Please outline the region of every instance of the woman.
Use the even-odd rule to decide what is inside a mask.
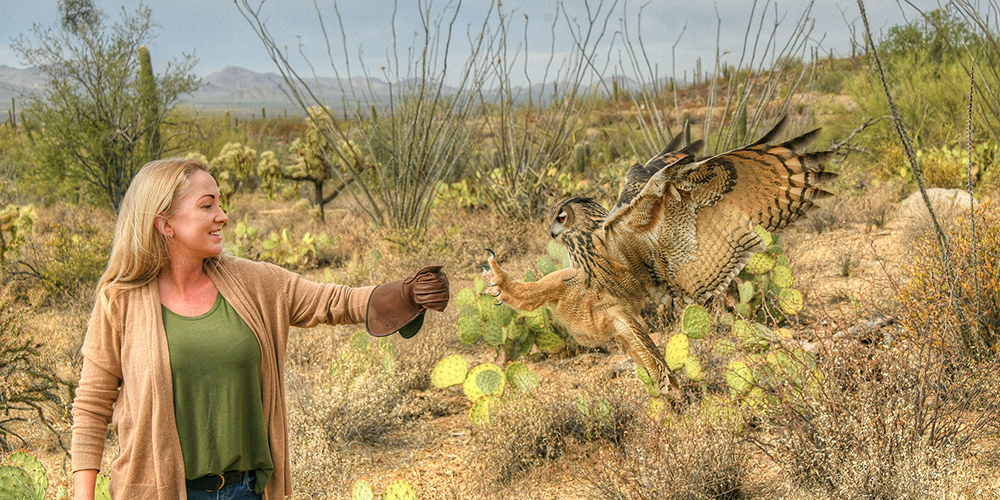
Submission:
[[[76,499],[92,499],[109,421],[118,437],[121,451],[111,464],[111,497],[124,499],[251,498],[281,499],[291,494],[287,420],[284,391],[285,357],[289,326],[365,323],[370,335],[388,335],[398,331],[408,338],[421,328],[424,309],[444,310],[449,296],[447,279],[439,265],[424,268],[411,278],[381,285],[357,288],[310,282],[277,266],[224,256],[220,232],[229,220],[220,207],[219,188],[204,164],[195,160],[173,159],[150,162],[136,174],[121,204],[108,266],[98,285],[94,307],[82,350],[84,361],[73,409],[72,460]]]

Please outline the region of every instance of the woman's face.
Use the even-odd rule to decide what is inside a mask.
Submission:
[[[185,193],[177,201],[177,206],[173,215],[163,223],[162,229],[168,237],[168,249],[171,259],[189,257],[201,260],[219,255],[223,252],[222,240],[220,232],[229,219],[220,206],[220,193],[217,183],[210,174],[202,170],[195,170],[191,175],[189,185]]]

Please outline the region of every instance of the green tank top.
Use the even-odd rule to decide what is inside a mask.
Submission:
[[[274,469],[264,420],[261,385],[261,356],[260,347],[254,333],[220,293],[209,312],[195,317],[180,316],[161,306],[170,359],[175,415],[187,480],[230,471],[256,471],[256,493],[262,493]]]

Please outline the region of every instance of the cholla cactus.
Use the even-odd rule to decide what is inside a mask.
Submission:
[[[5,271],[7,265],[12,259],[16,260],[21,246],[26,242],[28,237],[32,232],[35,215],[32,207],[22,207],[15,205],[8,205],[0,209],[0,272]]]
[[[256,168],[258,161],[257,151],[239,143],[226,143],[217,157],[211,160],[210,165],[211,171],[217,180],[224,205],[230,207],[230,197],[246,183],[256,176]]]
[[[331,130],[336,130],[329,108],[314,106],[307,110],[306,124],[307,128],[303,136],[294,140],[289,147],[289,163],[283,167],[277,164],[277,160],[268,157],[266,165],[262,157],[260,172],[265,184],[274,184],[278,178],[301,182],[310,182],[314,188],[314,203],[322,219],[324,215],[323,207],[339,194],[351,182],[355,181],[357,174],[363,170],[371,163],[361,147],[352,140],[340,138],[331,138],[329,134]],[[328,181],[338,181],[333,187],[327,186]]]

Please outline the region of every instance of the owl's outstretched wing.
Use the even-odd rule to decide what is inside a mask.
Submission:
[[[762,240],[753,228],[758,224],[770,231],[781,229],[805,215],[817,199],[828,196],[817,184],[836,175],[825,170],[822,164],[830,159],[832,152],[800,153],[801,149],[817,136],[819,129],[777,145],[770,144],[781,132],[786,122],[783,118],[769,133],[753,144],[696,162],[691,155],[664,151],[648,162],[643,173],[652,165],[658,167],[637,193],[621,199],[602,226],[609,252],[647,280],[653,289],[664,289],[674,296],[686,296],[700,303],[721,292],[746,264],[753,252],[764,250]]]

